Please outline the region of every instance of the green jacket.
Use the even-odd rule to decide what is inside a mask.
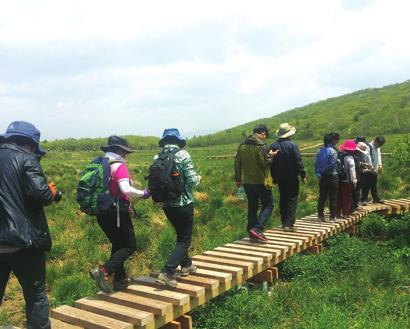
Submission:
[[[244,184],[264,184],[266,188],[272,188],[272,180],[270,172],[270,165],[272,160],[268,153],[269,151],[268,146],[255,134],[250,136],[239,146],[235,161],[235,180]]]
[[[184,178],[185,186],[185,190],[182,196],[177,200],[165,203],[163,206],[170,207],[180,207],[185,206],[189,204],[194,203],[193,188],[197,187],[200,182],[200,177],[194,169],[193,163],[191,158],[189,154],[186,150],[182,150],[177,153],[176,154],[174,159],[177,169]],[[177,145],[168,144],[164,146],[164,150],[169,150],[170,152],[175,149],[180,149]],[[155,159],[159,156],[157,155],[154,159]]]

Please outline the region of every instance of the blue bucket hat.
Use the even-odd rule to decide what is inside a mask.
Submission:
[[[159,145],[162,149],[166,144],[176,144],[181,148],[185,147],[186,145],[186,141],[180,134],[178,130],[179,129],[174,128],[164,129],[163,135],[160,141],[159,140]]]
[[[0,135],[0,139],[4,139],[6,140],[14,136],[19,136],[27,138],[34,142],[36,145],[36,153],[42,156],[47,152],[39,146],[40,141],[40,137],[41,133],[34,125],[28,122],[22,121],[13,121],[8,127],[5,133]]]

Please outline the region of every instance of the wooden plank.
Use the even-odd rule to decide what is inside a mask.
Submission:
[[[268,242],[283,243],[281,242],[293,244],[295,251],[296,252],[300,252],[302,248],[303,250],[304,248],[304,241],[302,240],[294,239],[276,235],[267,233],[267,234],[264,235],[268,238]]]
[[[332,230],[324,227],[315,226],[305,222],[296,221],[295,226],[297,231],[300,228],[304,230],[308,230],[313,231],[320,232],[323,234],[323,238],[327,238],[334,234],[333,233]]]
[[[108,294],[101,292],[97,294],[100,299],[121,305],[148,312],[150,312],[158,316],[166,316],[172,313],[173,308],[171,303],[164,302],[149,298],[138,296],[131,294],[123,292],[117,292],[112,294]],[[166,320],[170,321],[173,319],[168,319]]]
[[[254,271],[258,272],[262,271],[264,266],[268,266],[268,262],[264,263],[264,259],[260,257],[250,256],[248,255],[238,254],[227,252],[214,250],[212,251],[207,251],[203,253],[204,255],[221,258],[235,260],[240,260],[250,262],[252,262],[254,266]]]
[[[99,300],[94,298],[86,297],[75,302],[75,306],[80,309],[111,318],[139,326],[143,326],[150,325],[152,329],[154,326],[154,317],[153,313],[151,313],[112,303],[103,300]]]
[[[312,245],[312,244],[316,242],[317,238],[316,235],[312,234],[303,233],[297,232],[287,232],[280,230],[268,230],[265,232],[265,236],[267,234],[277,236],[281,236],[298,240],[305,244],[307,247]]]
[[[234,253],[239,255],[243,255],[260,257],[266,262],[270,263],[271,259],[272,261],[273,256],[272,254],[263,252],[259,252],[247,250],[236,249],[227,247],[219,247],[215,248],[215,251],[218,251],[230,253]]]
[[[270,247],[276,250],[281,250],[281,251],[286,253],[290,256],[293,255],[293,249],[294,249],[293,245],[291,245],[284,243],[279,243],[275,244],[269,243],[267,240],[266,242],[252,241],[248,238],[243,238],[245,239],[241,240],[240,241],[245,242],[255,245],[265,247]],[[234,243],[240,242],[238,241],[234,241],[236,242]]]
[[[207,270],[202,268],[198,268],[194,276],[213,279],[217,280],[221,283],[224,284],[231,283],[233,278],[232,274],[228,272],[218,271]]]
[[[189,295],[167,290],[156,288],[149,286],[138,284],[134,284],[127,287],[126,292],[132,294],[144,297],[156,299],[160,301],[168,302],[176,306],[183,306],[190,303]]]
[[[168,323],[161,327],[161,329],[182,329],[182,324],[178,321],[172,321]]]
[[[262,247],[261,245],[245,241],[242,241],[240,244],[237,240],[236,242],[232,243],[225,244],[223,247],[227,248],[238,249],[247,250],[266,253],[272,255],[272,259],[277,259],[278,261],[282,253],[282,250],[276,250],[270,247],[266,248]]]
[[[317,228],[315,227],[322,228],[328,230],[334,234],[335,234],[343,229],[342,228],[340,224],[335,221],[334,223],[322,222],[320,223],[316,221],[316,222],[305,220],[300,220],[296,223],[301,224],[305,224],[311,227]]]
[[[232,243],[235,245],[252,247],[254,250],[258,250],[266,252],[274,252],[277,257],[278,261],[282,261],[289,257],[290,255],[290,249],[286,247],[282,247],[281,249],[275,248],[270,245],[264,245],[260,243],[257,243],[244,240],[239,240]]]
[[[290,232],[285,231],[282,229],[278,228],[274,228],[266,231],[266,232],[274,234],[278,234],[286,236],[293,236],[304,237],[313,240],[317,242],[321,235],[320,233],[316,232],[305,232],[298,230],[300,231]]]
[[[194,260],[193,263],[200,269],[202,269],[212,271],[219,271],[232,274],[232,284],[234,285],[238,285],[242,283],[243,281],[243,269],[239,267],[229,266],[225,265],[221,265],[207,262],[197,261]],[[197,275],[203,273],[202,271],[197,271],[195,274]]]
[[[65,322],[63,322],[59,320],[52,318],[50,318],[51,326],[52,329],[79,329],[82,327],[75,326]],[[12,328],[16,328],[14,327],[10,327],[10,329]],[[5,329],[4,327],[3,329]],[[17,327],[16,329],[18,329]]]
[[[181,329],[192,329],[193,324],[192,317],[187,315],[183,315],[176,320],[181,323]]]
[[[78,326],[87,328],[88,329],[132,329],[133,325],[132,324],[110,318],[86,311],[68,306],[64,305],[52,310],[51,311],[51,316],[56,319],[62,321]]]
[[[232,266],[238,267],[243,269],[243,275],[247,277],[251,277],[253,273],[253,270],[254,266],[252,262],[248,262],[242,261],[232,260],[224,258],[207,256],[203,255],[197,255],[192,257],[193,260],[216,264]]]

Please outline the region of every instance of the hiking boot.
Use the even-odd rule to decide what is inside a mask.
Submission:
[[[113,291],[108,281],[108,279],[109,275],[107,271],[102,265],[97,268],[89,271],[89,274],[92,279],[95,280],[97,284],[103,292],[108,293],[112,293]]]
[[[332,222],[336,221],[336,217],[331,217],[328,219]]]
[[[373,203],[384,204],[385,204],[384,200],[380,199],[376,199],[378,200],[373,200]]]
[[[263,236],[258,232],[254,229],[253,229],[249,231],[249,236],[252,242],[253,241],[255,240],[259,242],[264,242],[266,238],[264,240],[264,236]]]
[[[161,272],[156,280],[157,283],[162,285],[167,286],[174,288],[176,288],[178,283],[177,282],[174,275],[170,275],[166,273]]]
[[[284,231],[289,232],[295,232],[296,230],[296,228],[292,226],[284,226]]]
[[[116,291],[122,291],[126,289],[127,287],[133,283],[131,279],[129,278],[124,278],[126,279],[115,281],[114,280],[113,286],[113,290]]]
[[[365,206],[366,206],[368,205],[368,201],[362,201],[361,200],[360,205]]]
[[[325,217],[323,216],[318,216],[318,222],[325,222]]]
[[[181,269],[178,274],[181,276],[187,276],[196,272],[197,271],[197,267],[193,264],[189,265],[191,266],[185,267],[181,267]]]

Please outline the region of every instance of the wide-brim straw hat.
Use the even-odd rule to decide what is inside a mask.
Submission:
[[[100,149],[104,152],[111,152],[116,149],[114,148],[119,148],[121,149],[127,153],[132,153],[136,151],[130,148],[127,140],[118,136],[112,135],[113,136],[109,136],[107,145],[101,146]]]
[[[296,128],[288,123],[282,123],[279,127],[279,128],[276,132],[277,139],[278,138],[286,138],[290,137],[296,133]]]
[[[349,140],[345,140],[345,142],[338,148],[342,151],[354,151],[358,150],[357,144],[356,144],[354,140],[350,139]]]

